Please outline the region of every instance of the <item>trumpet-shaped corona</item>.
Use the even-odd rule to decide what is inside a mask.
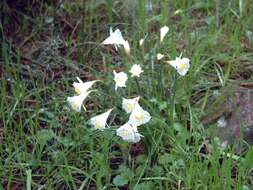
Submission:
[[[88,91],[84,93],[82,93],[82,94],[71,97],[67,97],[67,101],[73,110],[77,111],[78,112],[82,111],[81,110],[81,108],[83,104],[83,102],[90,93],[92,91]],[[86,108],[83,105],[84,109]]]
[[[175,60],[167,61],[171,66],[175,68],[180,75],[183,76],[187,73],[190,67],[190,63],[189,65],[190,60],[188,58],[184,58],[176,57],[176,59]]]
[[[127,111],[125,112],[127,113],[131,113],[133,110],[136,104],[138,104],[139,98],[141,97],[137,97],[135,98],[129,99],[123,98],[122,102],[122,106],[123,110]]]
[[[127,123],[123,125],[116,130],[117,137],[118,136],[119,136],[125,141],[133,143],[139,142],[142,136],[142,135],[139,134],[136,127],[131,126],[131,124]]]
[[[130,115],[129,122],[132,126],[137,127],[141,125],[145,124],[149,122],[151,118],[150,114],[146,111],[138,104],[136,104],[133,110]]]
[[[102,130],[106,128],[106,123],[109,116],[112,110],[113,109],[109,109],[109,110],[101,114],[91,118],[90,120],[90,124],[94,126],[95,130],[96,129]]]
[[[73,84],[75,91],[78,95],[84,93],[85,93],[91,88],[93,84],[97,82],[99,80],[96,80],[84,82],[78,77],[77,78],[78,82],[74,82]]]

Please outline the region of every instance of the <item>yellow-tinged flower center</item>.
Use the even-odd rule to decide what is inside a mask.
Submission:
[[[129,136],[129,132],[127,130],[123,130],[122,132],[121,130],[121,135],[122,137],[126,137]]]
[[[95,122],[95,128],[98,129],[102,129],[103,127],[103,123],[102,125],[101,121],[97,120]]]
[[[72,100],[71,105],[74,110],[77,110],[79,107],[79,102],[77,101],[73,101]]]
[[[143,114],[139,112],[140,113],[136,113],[135,117],[138,122],[143,122],[144,120],[144,115]]]
[[[120,76],[117,76],[116,79],[117,82],[123,83],[124,82],[124,78]]]
[[[129,103],[126,105],[126,106],[128,110],[131,110],[129,111],[133,110],[134,107],[135,106]]]
[[[180,71],[181,70],[185,70],[187,67],[188,66],[184,63],[180,63],[178,67]]]
[[[77,94],[81,94],[81,91],[79,87],[77,87],[76,86],[75,91]]]

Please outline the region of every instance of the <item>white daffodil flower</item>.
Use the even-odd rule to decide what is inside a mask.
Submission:
[[[124,41],[126,42],[123,44],[125,52],[127,55],[130,55],[130,46],[128,41]]]
[[[123,110],[127,111],[125,112],[127,113],[131,113],[133,110],[136,104],[138,104],[139,98],[141,97],[134,97],[136,98],[129,99],[123,98],[122,102],[122,106]]]
[[[103,41],[102,44],[109,45],[123,45],[123,47],[126,42],[123,37],[121,31],[118,29],[117,28],[114,32],[111,27],[110,30],[110,36]]]
[[[131,68],[129,72],[132,74],[132,77],[137,76],[135,77],[140,77],[140,75],[143,71],[141,67],[139,66],[141,65],[135,64],[131,67]]]
[[[78,95],[84,93],[85,93],[91,88],[94,83],[98,81],[98,80],[89,81],[87,82],[83,82],[78,76],[77,78],[78,82],[74,82],[73,85],[75,89],[75,91]]]
[[[163,26],[160,30],[160,42],[162,42],[164,38],[169,31],[169,27],[167,26]]]
[[[116,130],[117,137],[118,136],[119,136],[125,141],[133,143],[139,142],[142,136],[138,133],[137,128],[132,127],[129,123],[127,123],[123,125]]]
[[[190,67],[190,63],[189,65],[190,60],[188,58],[184,58],[176,57],[176,59],[175,60],[167,61],[171,66],[175,68],[180,75],[183,76],[187,73]]]
[[[110,114],[113,109],[109,109],[109,110],[101,114],[91,118],[90,120],[90,124],[94,126],[95,130],[96,129],[102,130],[106,128],[106,122]]]
[[[159,53],[157,55],[157,60],[161,60],[164,56],[163,54]]]
[[[147,111],[143,110],[143,108],[138,104],[136,104],[133,110],[130,115],[129,122],[132,126],[137,127],[141,125],[145,124],[149,122],[151,118],[150,114]]]
[[[139,41],[139,45],[141,48],[142,44],[143,46],[144,40],[142,37]]]
[[[116,91],[118,87],[126,87],[126,82],[128,78],[126,73],[122,72],[117,73],[114,69],[113,71],[115,84],[115,89]]]
[[[78,112],[82,111],[81,110],[81,108],[83,104],[83,102],[90,93],[92,91],[88,91],[84,93],[82,93],[82,94],[71,97],[67,97],[67,101],[73,110],[77,111]],[[83,105],[84,110],[86,110],[84,106]]]
[[[181,9],[179,9],[175,11],[174,14],[176,15],[182,13],[184,11]]]

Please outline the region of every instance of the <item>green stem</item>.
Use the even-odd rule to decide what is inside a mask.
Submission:
[[[123,143],[122,146],[122,154],[125,166],[126,165],[128,164],[129,156],[129,144],[127,143]]]
[[[137,88],[139,96],[140,94],[141,96],[141,90],[139,82],[135,76],[134,78]]]
[[[175,103],[176,88],[177,82],[176,84],[177,80],[177,73],[174,71],[172,82],[171,93],[171,98],[170,96],[171,102],[170,101],[171,105],[170,116],[170,120],[172,127],[174,124],[174,119]]]

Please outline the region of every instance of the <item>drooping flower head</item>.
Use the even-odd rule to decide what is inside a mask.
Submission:
[[[115,89],[116,91],[118,87],[126,87],[126,82],[128,78],[126,73],[122,72],[117,73],[114,69],[113,71],[115,84]]]
[[[120,30],[118,29],[117,28],[114,32],[110,26],[110,36],[103,41],[102,44],[109,45],[124,45],[125,43],[125,41]]]
[[[82,111],[81,110],[81,108],[83,104],[83,102],[90,93],[92,91],[88,91],[84,93],[82,93],[82,94],[71,97],[67,97],[67,101],[73,110],[77,111],[78,112]],[[86,110],[84,106],[82,107]]]
[[[127,55],[130,55],[130,46],[128,41],[124,41],[126,42],[123,44],[125,52]]]
[[[162,42],[164,38],[169,31],[169,27],[167,26],[163,26],[160,30],[160,42]]]
[[[129,99],[123,98],[122,102],[122,106],[123,110],[127,111],[125,112],[127,113],[131,113],[133,110],[136,104],[138,104],[139,98],[141,97],[134,97],[136,98]]]
[[[145,124],[149,122],[151,118],[150,114],[146,111],[138,104],[136,104],[130,115],[129,121],[129,125],[130,124],[133,126],[137,127],[141,125]]]
[[[131,67],[131,68],[129,72],[132,74],[132,77],[137,76],[135,77],[140,77],[140,75],[143,71],[141,67],[139,66],[141,65],[135,64]]]
[[[190,60],[188,58],[184,58],[176,57],[176,59],[175,60],[167,61],[171,66],[175,68],[180,75],[183,76],[187,73],[190,67],[190,63],[189,65]]]
[[[157,55],[157,60],[161,60],[164,56],[163,54],[159,53]]]
[[[109,110],[101,114],[91,118],[90,120],[90,124],[94,126],[95,130],[96,129],[102,130],[106,128],[106,123],[109,116],[112,110],[113,109],[109,109]]]
[[[143,46],[144,40],[142,37],[139,41],[139,45],[141,48],[142,44]]]
[[[128,123],[125,123],[125,124],[118,128],[116,131],[117,136],[120,136],[123,140],[128,142],[135,143],[140,141],[140,137],[141,137],[143,136],[139,134],[137,130],[138,129],[132,126]]]
[[[93,84],[99,81],[100,80],[96,80],[84,82],[78,77],[77,78],[78,82],[74,82],[73,85],[75,89],[75,91],[78,95],[84,93],[85,93],[91,88]]]

